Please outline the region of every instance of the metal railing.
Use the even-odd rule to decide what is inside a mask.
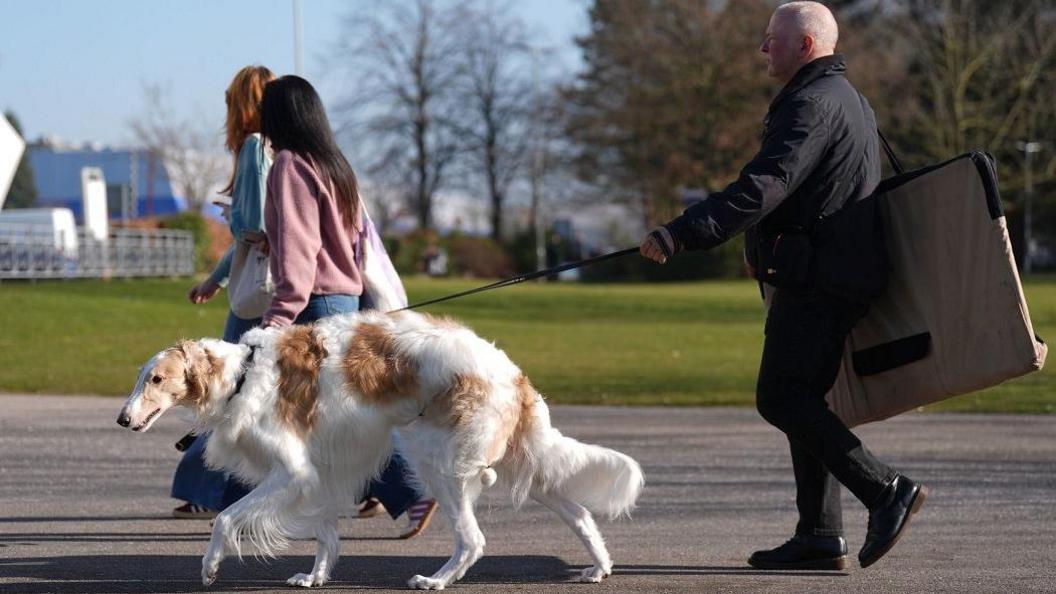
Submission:
[[[100,241],[78,228],[76,243],[65,237],[66,233],[47,226],[10,223],[0,223],[0,279],[99,278],[119,277],[188,276],[194,273],[194,237],[190,231],[155,229],[111,229],[107,242]]]

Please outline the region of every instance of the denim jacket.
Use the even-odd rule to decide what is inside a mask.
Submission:
[[[271,164],[271,159],[263,144],[260,134],[255,133],[247,137],[239,153],[233,187],[230,223],[229,227],[232,235],[236,242],[241,240],[243,231],[264,232],[264,220],[263,216],[266,193],[266,183]],[[231,261],[234,250],[233,244],[224,255],[210,276],[210,280],[225,286],[230,272]]]

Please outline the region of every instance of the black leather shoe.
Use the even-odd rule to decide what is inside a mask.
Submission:
[[[929,493],[927,487],[920,485],[905,477],[898,475],[881,495],[879,503],[870,509],[866,539],[858,555],[861,567],[865,568],[875,563],[887,553],[900,539],[914,514],[921,508]]]
[[[846,566],[847,546],[845,540],[838,536],[819,536],[797,535],[776,549],[755,551],[748,560],[749,565],[758,569],[796,570],[843,570]]]

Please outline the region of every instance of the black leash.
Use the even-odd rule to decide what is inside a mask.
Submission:
[[[640,252],[639,248],[635,247],[564,264],[550,268],[505,279],[486,285],[469,290],[438,298],[410,305],[394,311],[401,311],[413,309],[471,295],[482,292],[518,284],[530,280],[590,265],[607,260],[618,258]]]
[[[252,346],[249,354],[242,364],[242,368],[241,373],[236,383],[235,389],[231,396],[227,399],[229,403],[241,390],[245,382],[248,371],[252,365],[255,354],[257,350],[257,346]],[[180,452],[184,452],[194,443],[198,436],[193,432],[185,435],[175,444],[175,448]]]

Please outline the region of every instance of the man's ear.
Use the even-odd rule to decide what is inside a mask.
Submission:
[[[812,36],[808,35],[804,35],[801,46],[801,55],[806,56],[811,55],[815,46],[815,40]]]

